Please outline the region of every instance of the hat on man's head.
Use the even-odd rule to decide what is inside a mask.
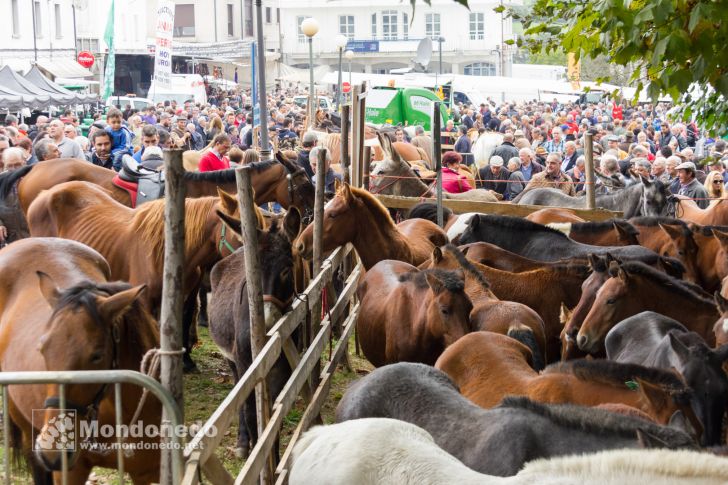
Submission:
[[[540,146],[535,150],[535,154],[538,155],[547,155],[547,151],[544,146]]]
[[[501,156],[495,155],[490,158],[489,165],[495,167],[501,167],[505,164]]]
[[[514,135],[514,137],[524,137],[525,135],[523,131],[521,130],[515,130]]]
[[[605,137],[607,141],[619,141],[619,137],[615,135],[607,135],[609,136]]]
[[[313,132],[309,131],[305,133],[304,134],[302,138],[302,144],[309,145],[315,143],[318,139],[317,135]]]
[[[686,161],[681,163],[674,168],[677,170],[682,170],[680,169],[689,170],[693,172],[697,171],[696,170],[696,167],[694,163],[689,161]]]

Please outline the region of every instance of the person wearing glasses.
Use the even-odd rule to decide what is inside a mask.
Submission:
[[[78,131],[76,129],[71,123],[67,123],[64,127],[64,136],[72,140],[75,140],[78,135]]]
[[[710,199],[721,199],[726,198],[727,194],[725,187],[724,174],[717,171],[710,171],[706,177],[704,185]],[[716,200],[710,200],[711,204],[714,205],[719,201]]]

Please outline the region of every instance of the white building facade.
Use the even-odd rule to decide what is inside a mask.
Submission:
[[[377,0],[278,0],[281,16],[281,50],[283,63],[301,67],[308,66],[308,49],[307,40],[300,30],[300,24],[306,17],[314,17],[318,22],[320,30],[313,40],[314,64],[326,64],[336,69],[338,65],[338,52],[334,40],[339,33],[350,39],[347,48],[356,51],[352,67],[354,72],[388,73],[391,69],[411,67],[419,41],[425,37],[433,38],[433,52],[428,71],[433,72],[440,70],[439,45],[442,44],[442,72],[475,75],[510,75],[511,57],[505,41],[513,38],[512,21],[493,11],[502,2],[490,0],[469,0],[470,10],[450,0],[433,0],[431,7],[419,1],[414,12],[409,1],[398,2]],[[505,2],[506,6],[521,1],[512,0]]]

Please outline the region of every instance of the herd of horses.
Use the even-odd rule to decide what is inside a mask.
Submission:
[[[677,201],[676,218],[666,216],[672,199],[662,184],[641,179],[603,203],[624,212],[626,218],[591,224],[564,208],[546,208],[524,219],[484,214],[447,215],[445,228],[437,225],[434,204],[422,203],[398,224],[371,192],[342,183],[324,209],[323,251],[351,242],[365,270],[358,287],[357,339],[365,356],[377,369],[355,382],[337,405],[336,424],[313,429],[295,448],[290,483],[448,483],[460,476],[462,483],[572,483],[642,476],[668,483],[677,477],[713,484],[727,481],[725,461],[708,452],[725,452],[725,418],[728,401],[728,283],[728,216],[719,202],[703,212],[684,200]],[[32,236],[0,250],[0,367],[1,371],[138,369],[145,356],[158,346],[164,243],[164,199],[132,208],[128,193],[115,187],[110,172],[77,160],[55,160],[0,175],[0,197],[16,190]],[[186,173],[184,298],[184,362],[191,368],[198,289],[209,271],[212,294],[208,313],[210,333],[238,381],[251,364],[249,319],[243,251],[254,251],[261,263],[266,325],[275,323],[305,285],[298,273],[313,254],[313,187],[301,169],[280,153],[274,161],[253,163],[251,175],[257,204],[275,200],[288,210],[282,217],[257,210],[258,248],[243,247],[234,171]],[[10,385],[8,398],[12,447],[26,458],[37,484],[59,479],[61,451],[32,451],[35,438],[51,430],[32,428],[30,409],[45,409],[48,420],[59,410],[58,387]],[[114,390],[107,386],[68,385],[65,399],[84,418],[114,425]],[[162,406],[153,398],[140,403],[140,389],[124,385],[122,421],[160,422]],[[141,447],[125,459],[125,469],[137,484],[159,480],[159,452]],[[115,456],[82,449],[68,454],[71,483],[84,483],[93,466],[115,467]],[[236,450],[245,457],[257,440],[253,397],[241,407]],[[293,372],[282,356],[268,377],[271,395],[277,395]],[[610,477],[594,463],[621,463]],[[644,450],[621,456],[620,449],[661,448],[684,451]]]

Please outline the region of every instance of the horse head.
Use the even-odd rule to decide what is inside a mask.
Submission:
[[[427,324],[430,335],[440,335],[446,348],[463,336],[471,331],[470,316],[472,304],[465,292],[464,275],[463,271],[459,269],[455,271],[433,270],[425,270],[426,281],[431,291],[431,297],[427,306]]]
[[[673,330],[668,333],[669,344],[676,359],[677,369],[687,385],[694,391],[691,397],[691,407],[704,429],[702,445],[709,446],[720,444],[723,418],[726,408],[726,401],[725,397],[728,393],[728,380],[722,368],[723,364],[728,360],[728,344],[714,350],[710,348],[699,338],[687,345],[681,338],[683,333],[687,338],[692,335]]]
[[[642,185],[641,208],[641,215],[646,216],[668,216],[674,203],[674,197],[671,193],[668,186],[659,180],[651,181],[640,174],[640,178]]]
[[[48,369],[62,370],[111,370],[130,367],[120,362],[129,357],[121,347],[130,329],[125,328],[142,322],[126,322],[124,317],[133,310],[151,318],[144,310],[140,310],[139,298],[145,286],[131,287],[125,283],[96,284],[89,282],[83,282],[64,291],[59,290],[50,276],[38,271],[40,292],[53,310],[44,334],[40,336],[38,348]],[[107,396],[108,384],[94,385],[67,385],[62,409],[59,385],[50,383],[47,387],[42,426],[36,439],[35,456],[49,471],[61,470],[61,452],[67,453],[69,468],[73,465],[78,456],[71,444],[77,444],[81,438],[74,419],[95,420],[102,400]],[[75,431],[75,438],[70,437],[69,431]]]

